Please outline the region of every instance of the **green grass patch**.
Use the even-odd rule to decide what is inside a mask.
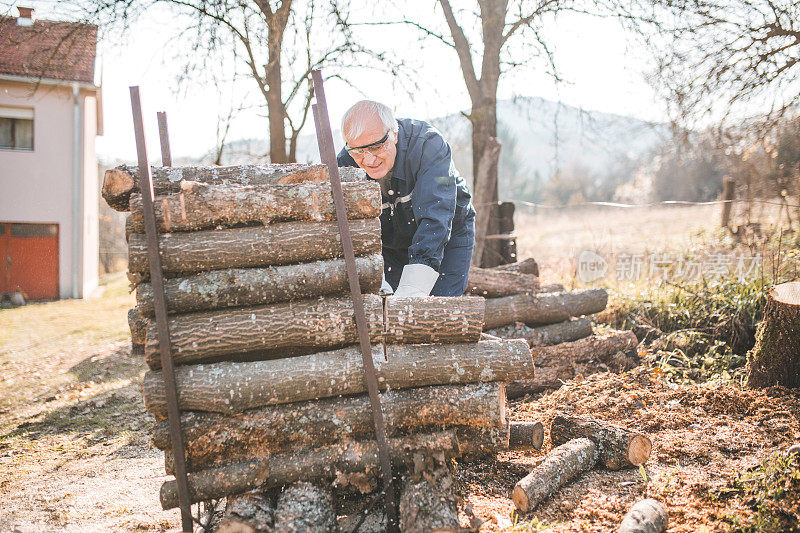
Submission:
[[[775,533],[800,531],[800,454],[789,455],[779,452],[766,458],[757,466],[737,475],[727,486],[712,493],[713,498],[723,500],[736,499],[751,511],[751,514],[740,513],[726,515],[725,520],[732,525],[732,530],[745,533]]]

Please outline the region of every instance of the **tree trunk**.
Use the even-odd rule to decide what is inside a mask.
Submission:
[[[167,167],[150,166],[154,195],[170,192],[181,192],[181,181],[191,181],[219,185],[241,185],[284,184],[306,182],[324,182],[329,180],[327,166],[320,164],[310,165],[306,164],[292,165],[269,164],[265,165],[207,166]],[[137,166],[122,165],[105,171],[101,193],[109,206],[118,211],[129,211],[130,194],[142,192],[139,186],[139,172]]]
[[[366,438],[375,433],[369,400],[366,396],[335,398],[271,406],[248,410],[240,414],[222,414],[206,412],[183,411],[181,419],[187,462],[197,467],[206,467],[216,457],[224,457],[233,460],[262,455],[300,446],[321,445],[348,439]],[[505,423],[505,400],[504,385],[497,383],[452,385],[386,391],[380,395],[387,433],[391,436],[414,429],[438,426],[468,426],[478,428],[502,427]],[[171,449],[168,421],[164,419],[155,424],[152,439],[154,447],[164,450]]]
[[[800,388],[800,280],[774,286],[770,289],[764,312],[764,319],[758,328],[755,345],[748,355],[748,368],[747,387],[765,387],[780,385],[789,388]]]
[[[537,467],[515,485],[512,494],[512,500],[516,506],[522,513],[526,513],[533,509],[542,501],[556,490],[568,483],[593,467],[597,461],[598,452],[596,446],[590,439],[580,438],[568,442],[553,449]]]
[[[661,502],[651,498],[641,500],[634,505],[625,516],[619,528],[619,533],[661,533],[665,532],[668,526],[668,514],[666,506]]]
[[[613,331],[607,334],[591,336],[580,340],[553,345],[532,348],[532,354],[536,368],[536,375],[531,379],[514,381],[507,384],[507,397],[514,398],[535,393],[551,388],[559,388],[564,381],[571,379],[579,373],[586,374],[601,370],[610,371],[608,366],[618,353],[635,349],[638,342],[632,331]]]
[[[486,333],[499,338],[524,338],[532,347],[553,345],[581,339],[590,336],[592,332],[591,321],[587,318],[574,318],[564,322],[532,328],[522,323],[517,323],[487,331]]]
[[[611,470],[618,470],[635,467],[645,463],[649,457],[652,447],[650,439],[644,435],[627,429],[598,420],[581,418],[559,414],[552,420],[550,432],[552,445],[557,446],[573,439],[584,437],[593,441],[597,446],[599,454],[599,459],[605,467]]]
[[[493,229],[490,224],[492,206],[497,202],[497,166],[501,148],[501,144],[495,135],[487,137],[479,153],[479,158],[475,166],[473,190],[474,198],[473,203],[476,207],[475,232],[475,244],[473,252],[472,264],[476,266],[482,266],[485,244],[485,238]],[[473,141],[473,150],[476,145]]]
[[[255,490],[241,494],[228,495],[225,511],[225,515],[216,529],[216,533],[270,533],[274,520],[275,507],[271,499],[261,491]]]
[[[510,422],[510,439],[509,446],[513,449],[528,449],[532,448],[536,450],[540,450],[542,446],[544,437],[544,430],[541,422]]]
[[[493,269],[487,269],[470,266],[467,292],[471,294],[491,298],[523,293],[534,293],[539,291],[539,278],[529,274],[523,274],[516,272]]]
[[[190,502],[195,502],[222,497],[247,491],[259,487],[263,490],[299,481],[332,479],[341,474],[366,473],[376,472],[379,467],[378,452],[376,441],[349,441],[323,447],[299,450],[285,454],[274,455],[261,459],[208,469],[189,474]],[[388,439],[389,450],[394,464],[398,467],[408,464],[414,452],[427,450],[452,454],[456,447],[456,438],[452,431]],[[162,484],[160,494],[161,508],[170,509],[178,506],[177,485],[173,479]]]
[[[558,323],[568,320],[570,317],[593,314],[605,309],[608,295],[605,289],[588,289],[576,291],[559,293],[547,293],[535,295],[520,294],[498,298],[487,299],[486,306],[484,329],[491,329],[518,322],[522,322],[531,326]]]
[[[138,307],[134,307],[128,311],[128,323],[131,334],[132,349],[138,353],[143,353],[146,337],[146,332],[148,321],[142,316]]]
[[[159,249],[163,270],[168,277],[195,272],[233,268],[248,268],[299,263],[343,257],[337,224],[333,222],[285,222],[266,226],[165,234],[159,236]],[[354,250],[357,257],[381,252],[380,222],[376,219],[363,219],[349,222]],[[131,234],[129,245],[129,272],[144,274],[143,279],[149,277],[149,267],[145,234]]]
[[[231,227],[255,223],[266,225],[279,221],[303,220],[308,221],[336,221],[336,215],[330,185],[325,183],[267,186],[222,186],[183,181],[181,185],[181,192],[157,196],[154,200],[154,208],[158,232],[178,232],[221,227]],[[381,213],[381,197],[378,182],[362,182],[342,183],[347,219],[377,218]],[[131,198],[132,223],[135,233],[145,233],[141,194],[133,194]]]
[[[218,363],[176,368],[179,409],[221,412],[234,412],[269,405],[297,402],[348,394],[365,393],[364,373],[360,351],[357,347],[279,360],[240,363]],[[409,388],[443,384],[506,381],[514,377],[533,377],[533,364],[527,344],[522,339],[446,345],[389,345],[382,347],[372,347],[378,382],[382,389]],[[162,417],[166,412],[163,380],[160,371],[150,371],[145,374],[143,385],[145,404],[150,412]]]
[[[306,299],[322,296],[341,294],[350,292],[344,259],[334,259],[300,264],[260,268],[217,270],[164,280],[164,288],[168,313],[184,313],[238,307],[257,306],[277,302]],[[383,259],[381,254],[355,258],[362,294],[378,293],[383,275]],[[143,283],[137,286],[137,302],[140,312],[149,318],[155,314],[151,283]]]
[[[411,479],[405,481],[399,501],[399,521],[400,529],[403,533],[458,532],[462,531],[459,525],[458,514],[458,502],[454,489],[454,483],[446,468],[442,468],[430,475],[425,476],[417,482]]]
[[[337,519],[332,495],[330,491],[321,487],[305,481],[300,481],[285,487],[278,498],[277,504],[274,516],[274,525],[270,532],[274,533],[330,533],[338,531]]]
[[[532,258],[528,258],[521,261],[495,267],[493,269],[504,271],[517,272],[523,274],[530,274],[539,277],[539,267],[537,262]]]
[[[314,348],[322,350],[358,343],[358,338],[351,299],[341,297],[272,304],[268,306],[229,309],[174,316],[168,320],[173,360],[177,364],[186,364],[203,360],[231,358],[244,354],[251,360],[258,357],[254,352],[282,349]],[[476,342],[480,338],[483,313],[483,299],[475,297],[441,298],[389,298],[385,305],[378,295],[364,295],[363,299],[371,343],[434,343]],[[148,328],[145,350],[146,360],[151,368],[160,368],[160,356],[156,324],[151,322]],[[265,357],[275,358],[275,354],[265,353]]]

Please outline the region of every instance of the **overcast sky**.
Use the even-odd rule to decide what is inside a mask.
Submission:
[[[178,88],[176,78],[181,69],[180,52],[168,40],[174,33],[175,22],[168,10],[153,10],[142,16],[123,36],[107,37],[98,44],[98,73],[102,75],[105,134],[98,139],[98,156],[107,159],[135,160],[135,152],[128,86],[140,85],[151,159],[158,157],[155,111],[167,110],[173,156],[199,156],[214,147],[218,114],[226,112],[231,93],[220,95],[216,87],[188,80]],[[563,15],[547,28],[546,35],[564,82],[556,84],[544,72],[544,65],[533,62],[532,67],[518,70],[501,83],[498,97],[537,96],[592,110],[621,114],[654,121],[666,120],[665,108],[643,78],[648,59],[616,21],[575,15]],[[383,27],[379,30],[380,40],[389,51],[415,64],[420,91],[410,96],[387,75],[356,73],[351,81],[368,97],[394,106],[397,116],[427,119],[469,109],[469,100],[454,51],[430,39],[420,45],[416,33],[406,27]],[[364,95],[338,81],[333,79],[325,86],[334,130],[346,108]],[[242,112],[234,121],[228,139],[265,138],[268,122],[261,111]],[[14,4],[35,6],[37,18],[57,18],[57,2],[25,0]],[[232,91],[235,98],[260,103],[253,80],[242,80]],[[430,17],[441,17],[441,12],[430,7]],[[306,133],[313,133],[313,124],[307,124]]]

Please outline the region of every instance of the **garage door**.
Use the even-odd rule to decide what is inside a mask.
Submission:
[[[22,292],[27,300],[53,300],[59,297],[58,224],[37,224],[0,222],[0,292]]]

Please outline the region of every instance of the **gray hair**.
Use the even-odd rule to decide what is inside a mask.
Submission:
[[[355,138],[363,133],[369,120],[377,116],[381,121],[385,130],[397,133],[398,129],[398,125],[390,108],[384,104],[375,101],[367,100],[363,100],[356,103],[345,112],[342,121],[342,134],[346,143],[348,138]]]

